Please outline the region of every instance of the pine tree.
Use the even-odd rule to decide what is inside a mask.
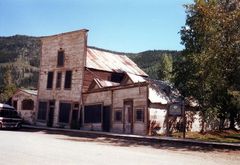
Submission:
[[[7,102],[12,96],[16,90],[16,86],[13,82],[11,73],[11,69],[8,67],[4,75],[3,83],[0,95],[0,102]]]

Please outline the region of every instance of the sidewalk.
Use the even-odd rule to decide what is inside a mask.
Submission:
[[[126,139],[138,141],[143,141],[159,143],[172,143],[176,144],[189,145],[205,147],[209,147],[221,149],[227,149],[240,150],[240,143],[231,143],[211,142],[207,142],[195,140],[178,138],[168,137],[164,137],[144,136],[138,135],[120,134],[107,132],[91,131],[80,130],[68,129],[59,128],[47,127],[36,126],[28,125],[23,125],[23,128],[33,129],[44,130],[55,131],[59,131],[71,133],[80,133],[85,135],[89,135],[109,137],[122,139]]]

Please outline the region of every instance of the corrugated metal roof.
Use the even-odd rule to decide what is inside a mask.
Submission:
[[[130,73],[126,73],[133,83],[146,82],[146,81],[144,77],[133,74]]]
[[[157,91],[153,88],[151,87],[149,87],[149,101],[150,99],[151,103],[155,103],[166,104],[169,102],[169,98],[165,95],[165,93]]]
[[[163,81],[157,80],[148,79],[147,81],[149,82],[149,100],[153,103],[158,103],[165,104],[178,101],[181,101],[181,96],[178,90],[172,86],[172,85],[168,83]]]
[[[29,94],[36,95],[37,95],[38,91],[36,90],[24,89],[20,89],[20,90],[25,92]]]
[[[89,68],[106,71],[112,72],[116,72],[121,73],[125,72],[137,75],[146,76],[148,76],[145,72],[138,67],[134,62],[125,55],[112,53],[105,51],[99,50],[92,48],[87,47],[87,56],[86,63],[86,67]]]
[[[105,80],[101,80],[97,78],[95,78],[94,81],[98,84],[100,88],[106,87],[119,86],[120,84],[121,83],[117,83]]]

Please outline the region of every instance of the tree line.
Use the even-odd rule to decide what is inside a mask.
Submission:
[[[174,79],[173,81],[184,97],[194,97],[198,102],[202,117],[202,132],[205,132],[205,123],[216,118],[220,121],[219,129],[224,129],[224,125],[225,121],[230,121],[229,129],[235,129],[236,123],[240,125],[240,2],[236,0],[195,0],[193,4],[185,5],[187,17],[185,26],[182,27],[180,31],[182,43],[185,47],[180,58],[174,63],[173,74]]]

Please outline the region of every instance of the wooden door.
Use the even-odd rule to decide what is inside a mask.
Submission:
[[[103,116],[102,127],[103,131],[108,132],[110,131],[111,119],[111,107],[109,106],[104,106],[103,109]]]
[[[48,112],[48,118],[47,125],[48,127],[52,127],[53,125],[54,115],[55,105],[55,101],[53,100],[51,101],[49,101]]]
[[[133,132],[133,102],[131,101],[125,101],[124,104],[124,133],[128,134],[132,134]]]

